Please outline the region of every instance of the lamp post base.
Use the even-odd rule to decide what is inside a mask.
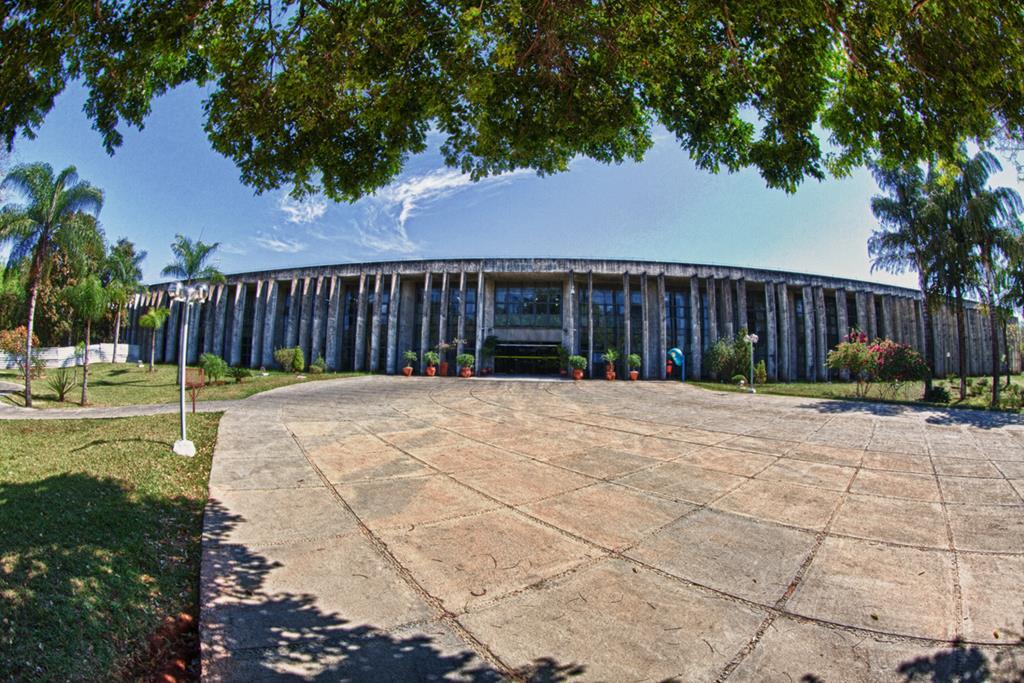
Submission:
[[[195,456],[196,450],[194,443],[189,440],[177,440],[173,446],[173,452],[178,455],[182,456],[191,457]]]

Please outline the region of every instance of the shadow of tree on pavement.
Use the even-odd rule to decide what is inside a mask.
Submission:
[[[267,574],[283,565],[271,561],[241,544],[224,540],[240,519],[226,511],[217,501],[210,501],[206,511],[201,606],[203,676],[216,680],[239,681],[461,681],[484,682],[506,680],[504,675],[490,666],[445,627],[435,622],[414,624],[387,630],[367,624],[353,624],[342,615],[319,610],[313,595],[277,592],[270,594],[262,589]],[[541,658],[517,675],[530,680],[552,682],[568,680],[585,672],[582,666],[561,664],[552,658]]]

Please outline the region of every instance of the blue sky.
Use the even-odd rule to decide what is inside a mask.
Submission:
[[[241,183],[234,164],[211,150],[202,128],[202,89],[187,86],[158,99],[143,131],[125,130],[125,142],[113,157],[107,156],[83,112],[84,91],[74,86],[61,96],[35,140],[19,140],[13,162],[46,161],[58,169],[73,163],[81,175],[107,193],[100,219],[110,241],[125,235],[150,253],[143,267],[146,280],[159,280],[159,271],[170,259],[169,244],[176,232],[222,243],[218,263],[225,272],[391,258],[510,256],[618,257],[751,266],[810,272],[914,286],[914,274],[871,273],[865,242],[875,224],[868,201],[877,188],[864,170],[844,179],[805,183],[795,194],[769,189],[755,171],[714,175],[698,170],[670,135],[662,133],[643,162],[609,166],[578,158],[567,173],[541,178],[527,171],[474,183],[443,164],[435,148],[410,160],[404,173],[390,186],[354,204],[337,204],[317,197],[298,204],[281,191],[257,195]],[[1023,188],[1009,168],[994,181]]]

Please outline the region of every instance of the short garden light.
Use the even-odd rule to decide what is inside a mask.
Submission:
[[[185,285],[177,281],[168,286],[167,291],[172,301],[179,302],[183,307],[179,351],[179,377],[181,438],[174,443],[173,450],[176,454],[190,457],[195,455],[195,446],[193,442],[188,440],[186,434],[185,399],[185,369],[187,358],[187,347],[189,310],[192,303],[200,303],[206,300],[209,292],[208,287],[205,283],[194,285]]]
[[[746,334],[744,339],[750,346],[750,372],[749,393],[756,393],[756,390],[754,386],[754,346],[758,341],[758,336],[755,334]]]

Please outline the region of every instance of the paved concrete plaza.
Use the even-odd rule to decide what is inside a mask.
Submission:
[[[297,385],[259,395],[225,413],[214,458],[204,536],[201,621],[204,673],[209,680],[497,680],[828,680],[841,681],[944,680],[956,670],[976,680],[1021,676],[1024,604],[1024,428],[1015,416],[969,411],[921,411],[891,406],[704,391],[671,382],[544,382],[370,377]]]

